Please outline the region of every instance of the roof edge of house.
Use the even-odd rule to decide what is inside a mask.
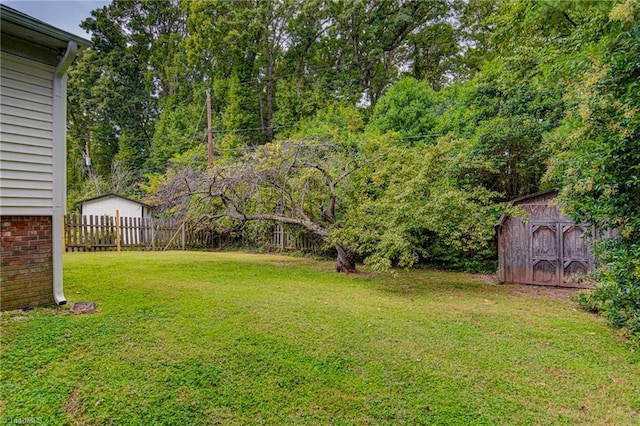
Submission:
[[[75,41],[80,47],[90,47],[92,42],[77,35],[73,34],[44,22],[24,13],[3,4],[0,4],[0,14],[1,20],[11,22],[30,30],[41,33],[61,41],[67,42],[71,40]]]

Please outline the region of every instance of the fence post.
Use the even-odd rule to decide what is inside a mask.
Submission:
[[[149,218],[150,221],[149,221],[151,233],[151,240],[152,250],[154,251],[156,250],[155,243],[156,234],[155,230],[155,226],[153,218]]]
[[[186,249],[186,222],[184,222],[182,226],[182,250],[185,251]]]
[[[82,243],[86,248],[82,251],[87,251],[87,245],[91,245],[91,250],[98,251],[93,247],[97,247],[97,238],[93,233],[97,234],[97,230],[94,231],[94,216],[89,214],[89,221],[86,220],[87,216],[81,216],[81,223],[83,222],[85,223],[84,228],[82,231],[81,239]],[[89,226],[90,235],[87,231],[87,225]]]
[[[116,209],[115,215],[116,225],[116,241],[117,251],[119,252],[121,251],[121,247],[120,236],[121,235],[120,222],[119,210]]]

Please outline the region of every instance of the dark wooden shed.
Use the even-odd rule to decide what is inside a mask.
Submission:
[[[581,287],[581,284],[572,279],[576,274],[584,274],[595,266],[588,237],[594,236],[593,228],[576,223],[570,218],[561,214],[559,206],[556,201],[557,192],[551,190],[522,197],[511,201],[511,205],[520,207],[529,215],[528,220],[518,217],[502,217],[497,227],[498,236],[499,276],[500,282],[567,287]]]

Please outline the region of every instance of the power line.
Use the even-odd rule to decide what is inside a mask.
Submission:
[[[249,145],[242,147],[231,147],[225,148],[219,147],[214,149],[218,151],[233,152],[255,152],[260,149],[265,147],[265,145],[257,145]],[[317,147],[327,147],[338,148],[342,146],[334,143],[328,143],[324,142],[322,143],[300,143],[295,145],[298,147],[314,148]]]
[[[318,72],[332,69],[337,70],[344,69],[355,64],[357,65],[369,62],[369,61],[363,59],[359,60],[356,60],[341,64],[330,65],[314,68],[309,68],[303,71],[279,75],[266,76],[262,77],[258,76],[240,80],[235,84],[243,85],[247,85],[262,81],[268,82],[269,81],[277,81],[286,78],[298,76],[306,76],[313,77],[313,74]],[[227,84],[229,84],[229,77],[225,77],[222,81]]]
[[[238,132],[253,131],[266,131],[283,128],[290,128],[297,127],[301,124],[297,124],[285,125],[280,125],[268,127],[263,126],[259,127],[249,128],[234,129],[220,130],[213,130],[212,133],[217,134],[234,133]]]
[[[264,147],[264,144],[254,144],[252,145],[248,145],[241,147],[229,147],[225,148],[219,147],[213,149],[220,151],[238,152],[247,151],[254,151],[260,148]],[[343,146],[342,144],[334,143],[320,142],[322,143],[297,143],[296,146],[305,146],[310,148],[317,147],[333,147],[338,148]],[[440,134],[419,134],[421,135],[401,136],[397,139],[404,140],[437,137],[443,136]],[[306,135],[306,138],[321,137],[326,136],[322,134],[313,134],[311,135]]]
[[[264,127],[243,128],[233,129],[224,130],[212,131],[212,133],[223,134],[243,132],[262,131],[268,131],[269,129],[286,128],[291,128],[298,127],[302,124],[298,123],[299,124],[276,126],[270,128]],[[399,139],[405,140],[406,139],[414,139],[419,138],[438,137],[443,135],[441,134],[428,134],[424,133],[426,134],[422,134],[403,136],[399,136]],[[85,137],[75,137],[75,139],[82,140],[88,140],[91,138]],[[338,124],[333,122],[315,122],[313,123],[326,124]],[[202,133],[203,136],[201,142],[203,142],[207,132],[205,129]],[[317,136],[324,136],[321,134],[317,134],[313,135],[305,135],[302,137]],[[144,142],[142,139],[136,142]],[[195,137],[191,139],[191,143],[195,138]],[[261,146],[264,144],[260,144]]]
[[[203,109],[202,109],[197,123],[195,127],[194,133],[191,139],[190,144],[192,144],[197,134],[200,123],[201,120],[203,115],[206,108],[206,99],[205,102],[203,105]]]
[[[300,122],[288,124],[283,125],[279,125],[268,127],[263,126],[257,127],[252,127],[232,129],[217,130],[213,130],[212,133],[219,134],[236,133],[243,132],[258,131],[262,131],[266,132],[272,130],[284,128],[290,128],[299,127],[303,124]],[[402,111],[404,115],[405,114],[416,112],[422,112],[435,109],[436,108],[419,108],[417,109]],[[337,125],[340,124],[335,122],[329,121],[315,121],[314,119],[313,124],[330,124]],[[371,116],[370,119],[379,117],[384,116],[384,112],[376,115]]]
[[[238,128],[230,129],[212,130],[211,133],[221,135],[225,134],[249,132],[267,132],[280,129],[294,128],[302,126],[304,123],[300,120],[299,122],[272,126],[265,126]],[[198,133],[198,128],[202,119],[202,117],[206,108],[206,101],[205,101],[196,125],[194,133],[190,140],[190,144],[192,144]],[[411,139],[442,136],[439,134],[417,134],[419,135],[401,136],[400,139]],[[402,114],[407,114],[417,112],[423,112],[437,109],[432,107],[433,108],[418,108],[410,110],[404,110]],[[339,126],[341,124],[334,121],[314,121],[310,124],[323,124]],[[370,116],[370,120],[375,118],[384,116],[385,112]],[[75,137],[75,139],[82,140],[89,140],[89,137]],[[205,137],[207,133],[207,128],[201,131]],[[454,107],[463,106],[465,105],[454,105]],[[147,142],[144,140],[140,140],[137,142]]]

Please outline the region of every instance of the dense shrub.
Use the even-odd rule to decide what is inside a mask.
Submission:
[[[577,299],[580,306],[584,309],[602,314],[612,325],[627,329],[632,340],[640,346],[640,242],[627,242],[623,240],[615,241],[607,241],[603,258],[603,263],[597,273],[598,282],[591,292],[582,294]]]

